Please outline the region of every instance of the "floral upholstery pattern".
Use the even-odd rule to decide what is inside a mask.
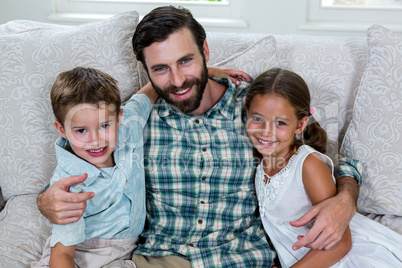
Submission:
[[[370,213],[372,218],[379,220],[385,224],[392,218],[400,223],[389,226],[397,231],[402,232],[402,146],[402,82],[401,78],[402,70],[402,38],[382,26],[374,25],[368,29],[369,61],[363,76],[355,102],[352,120],[346,134],[342,149],[343,153],[353,158],[361,160],[363,165],[363,177],[358,204],[358,211],[365,214]],[[376,215],[386,215],[380,220]]]

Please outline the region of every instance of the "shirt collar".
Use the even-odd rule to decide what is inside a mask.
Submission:
[[[87,172],[88,176],[87,179],[82,183],[87,186],[88,186],[94,182],[97,179],[101,172],[100,170],[86,161],[76,156],[72,151],[68,141],[64,137],[59,137],[55,144],[56,155],[59,166],[67,172],[70,176],[80,175]]]
[[[211,115],[212,113],[216,113],[220,114],[226,118],[232,120],[234,117],[234,106],[237,102],[232,100],[234,99],[236,100],[237,91],[236,93],[236,85],[232,83],[230,79],[226,78],[219,78],[209,77],[213,80],[228,87],[226,93],[219,102],[210,109],[204,114],[207,117]],[[161,118],[170,116],[175,114],[181,116],[191,116],[191,115],[183,113],[169,104],[161,98],[160,98],[155,106],[158,107],[158,113]]]

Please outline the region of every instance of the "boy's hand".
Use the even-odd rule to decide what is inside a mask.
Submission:
[[[68,192],[70,186],[83,182],[88,177],[85,173],[79,176],[74,176],[61,179],[52,185],[44,192],[38,196],[38,207],[42,214],[53,223],[62,225],[78,221],[82,216],[86,208],[86,200],[93,198],[96,195],[92,192],[82,193],[72,193]]]
[[[239,85],[242,80],[249,82],[251,81],[250,77],[245,73],[241,71],[233,69],[216,67],[214,66],[209,66],[208,69],[208,75],[214,77],[220,78],[225,77],[230,79],[234,84]]]

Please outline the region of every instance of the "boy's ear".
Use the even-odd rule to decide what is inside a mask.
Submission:
[[[123,113],[123,109],[120,109],[118,116],[118,127],[120,127],[121,120]]]
[[[63,138],[67,139],[67,136],[66,136],[64,128],[60,122],[56,120],[55,122],[54,120],[54,125]]]
[[[303,132],[307,125],[309,120],[309,118],[310,117],[306,116],[305,117],[301,119],[298,123],[298,125],[295,132],[296,135],[300,135]]]

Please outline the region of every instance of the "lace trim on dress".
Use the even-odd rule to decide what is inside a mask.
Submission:
[[[263,168],[263,161],[259,164],[256,171],[255,182],[257,190],[261,217],[263,217],[266,210],[271,210],[275,208],[279,203],[283,196],[289,184],[293,179],[290,175],[291,171],[294,166],[293,163],[297,158],[299,154],[304,148],[306,146],[301,146],[296,153],[289,160],[287,164],[284,168],[274,175],[270,176],[266,174]],[[270,182],[270,183],[265,184],[265,180],[266,176]]]

